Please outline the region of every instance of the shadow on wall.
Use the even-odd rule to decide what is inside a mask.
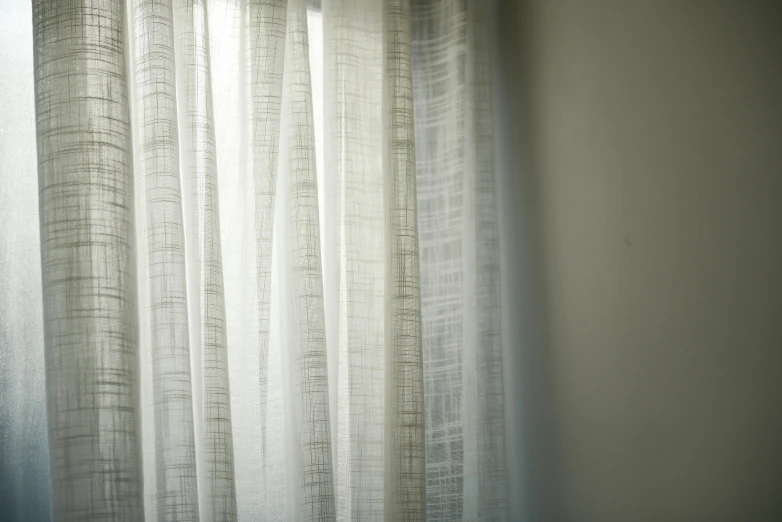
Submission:
[[[498,0],[496,10],[497,48],[494,65],[495,101],[494,105],[498,187],[500,193],[502,274],[505,292],[503,304],[503,333],[505,341],[506,446],[507,450],[510,520],[539,521],[551,516],[556,507],[558,477],[557,448],[554,408],[548,308],[546,304],[546,264],[539,193],[540,185],[533,124],[535,104],[526,79],[533,58],[530,35],[534,29],[530,3],[511,0]]]
[[[528,522],[782,521],[782,189],[782,3],[772,0],[676,1],[582,0],[497,0],[496,123],[505,298],[507,444],[511,519]]]

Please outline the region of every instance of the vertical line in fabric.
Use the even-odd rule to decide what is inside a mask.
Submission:
[[[266,489],[264,480],[267,469],[267,414],[271,274],[277,169],[281,103],[285,55],[287,15],[287,0],[246,0],[248,19],[247,51],[249,87],[249,166],[255,189],[254,219],[255,224],[256,292],[260,388],[258,401],[260,412],[261,489],[259,493],[262,510],[266,509]]]
[[[136,93],[140,143],[140,162],[138,166],[143,180],[145,210],[146,268],[149,305],[150,353],[152,376],[151,388],[154,429],[155,490],[152,501],[155,507],[157,520],[186,521],[199,519],[188,323],[187,289],[181,187],[179,172],[179,153],[173,22],[171,0],[133,0],[133,9]]]
[[[467,198],[465,167],[465,112],[464,105],[466,22],[463,2],[436,0],[413,2],[413,43],[418,192],[420,237],[423,340],[425,362],[427,462],[427,512],[429,521],[470,520],[465,511],[466,496],[465,483],[469,469],[465,469],[464,431],[469,428],[464,415],[463,372],[470,372],[473,365],[464,359],[465,334],[472,317],[464,302],[470,273],[464,265]]]
[[[287,351],[296,413],[295,426],[298,443],[297,453],[299,477],[296,520],[326,521],[335,519],[330,432],[327,362],[319,231],[319,218],[313,119],[309,64],[306,4],[303,0],[291,0],[288,11],[287,44],[285,54],[285,81],[287,108],[287,198],[289,226],[288,235],[290,253],[292,321],[288,328]]]
[[[222,0],[208,4],[210,65],[219,192],[220,224],[229,370],[235,481],[238,519],[245,521],[259,520],[257,479],[259,475],[260,424],[258,420],[258,377],[257,328],[252,320],[257,314],[255,308],[255,250],[253,220],[253,185],[248,170],[248,141],[249,127],[247,123],[248,95],[246,56],[246,8],[244,0]]]
[[[462,4],[459,15],[461,30],[458,35],[462,43],[458,67],[461,71],[459,92],[454,96],[461,109],[463,124],[461,128],[462,167],[463,211],[461,261],[463,268],[463,293],[461,300],[463,311],[463,341],[461,387],[461,423],[463,439],[463,521],[478,521],[479,502],[478,487],[481,480],[477,433],[483,428],[477,425],[481,412],[478,402],[479,380],[477,334],[477,284],[479,275],[477,271],[475,225],[476,214],[475,177],[473,169],[476,155],[473,138],[474,115],[469,97],[469,86],[472,70],[469,58],[470,31],[469,16]]]
[[[139,314],[139,332],[138,345],[140,365],[140,404],[141,416],[144,508],[145,520],[157,520],[158,514],[157,495],[156,432],[154,392],[154,380],[152,344],[150,293],[147,239],[146,207],[143,175],[138,175],[134,172],[135,223],[137,286]],[[142,163],[142,151],[137,90],[134,64],[136,63],[134,19],[132,2],[127,2],[126,6],[127,22],[127,59],[130,63],[129,72],[129,103],[133,142],[133,167],[140,167]]]
[[[191,211],[190,234],[193,270],[189,277],[197,277],[197,297],[191,293],[191,301],[199,310],[197,334],[193,339],[194,346],[197,338],[200,350],[193,350],[200,367],[200,375],[195,375],[197,406],[200,411],[200,429],[196,429],[201,520],[208,521],[236,521],[236,505],[225,311],[221,251],[217,170],[212,102],[208,26],[205,0],[178,0],[178,33],[185,102],[185,131],[182,135],[183,177],[189,181]]]
[[[507,519],[504,456],[504,422],[501,359],[498,219],[494,181],[488,14],[486,2],[415,1],[413,38],[420,212],[423,334],[427,396],[427,505],[429,520],[503,520]]]
[[[488,521],[506,520],[508,516],[506,490],[504,395],[503,389],[499,236],[497,193],[494,165],[494,147],[493,130],[489,3],[478,0],[468,0],[468,106],[472,120],[469,137],[473,152],[474,191],[475,225],[474,235],[476,276],[476,311],[477,385],[476,418],[478,459],[478,519]]]
[[[278,456],[273,461],[270,457],[268,477],[276,479],[276,493],[283,493],[284,499],[279,499],[274,508],[277,520],[298,520],[299,492],[300,476],[298,422],[300,407],[296,391],[296,379],[290,368],[295,365],[289,346],[295,341],[295,332],[292,326],[293,302],[290,298],[292,285],[289,209],[288,192],[288,143],[289,125],[282,125],[280,131],[280,150],[274,227],[272,273],[272,295],[270,337],[270,356],[269,397],[268,414],[270,423],[275,421],[276,429],[268,431],[270,447],[273,443]],[[290,103],[288,102],[289,92],[286,79],[282,100],[281,120],[287,123]],[[272,373],[276,368],[278,375]]]
[[[134,244],[132,159],[124,47],[125,7],[121,0],[71,1],[37,0],[33,2],[36,110],[41,233],[44,325],[53,520],[61,521],[143,521],[138,372],[136,277]]]
[[[473,138],[474,115],[470,98],[471,65],[469,9],[463,2],[457,15],[461,26],[458,37],[462,43],[458,67],[461,72],[458,94],[451,93],[461,108],[464,123],[460,129],[463,151],[462,163],[463,211],[461,260],[463,267],[463,293],[461,299],[464,315],[463,320],[462,385],[461,418],[463,441],[463,512],[462,519],[466,521],[481,520],[478,516],[480,505],[478,487],[482,479],[480,471],[480,457],[478,449],[478,434],[482,427],[477,425],[482,412],[478,404],[479,380],[478,358],[479,352],[477,330],[477,286],[478,278],[476,258],[476,209],[474,165],[476,154]]]
[[[297,342],[297,332],[293,325],[292,272],[292,256],[290,240],[289,163],[289,149],[288,145],[290,104],[286,62],[286,78],[283,92],[282,121],[286,123],[280,129],[280,148],[277,193],[278,199],[275,210],[275,224],[273,275],[272,292],[275,299],[272,305],[271,314],[278,322],[270,328],[270,356],[273,352],[280,360],[270,362],[270,370],[273,363],[281,371],[278,380],[270,375],[269,384],[277,384],[282,391],[277,400],[282,410],[275,419],[280,423],[278,427],[283,433],[282,444],[277,447],[283,458],[276,461],[272,471],[279,482],[284,484],[285,497],[284,512],[279,515],[282,520],[298,520],[301,494],[299,485],[303,481],[299,456],[299,438],[298,421],[301,409],[297,375],[292,373],[298,352],[290,347]]]
[[[343,444],[339,437],[339,421],[344,408],[340,403],[339,384],[343,361],[340,355],[340,292],[339,215],[340,211],[339,190],[339,173],[334,167],[334,147],[339,145],[339,140],[334,134],[337,130],[334,120],[338,112],[334,106],[336,102],[335,91],[335,77],[334,38],[337,33],[335,26],[340,23],[334,11],[339,12],[340,1],[335,1],[321,6],[320,16],[322,34],[320,43],[310,39],[310,49],[321,44],[322,94],[321,102],[323,127],[321,131],[323,149],[321,153],[324,169],[317,172],[322,176],[322,181],[319,185],[319,194],[321,198],[323,218],[321,225],[323,232],[321,239],[323,267],[325,322],[327,341],[330,411],[332,450],[334,469],[336,512],[338,519],[344,518],[344,511],[340,506],[341,486],[341,469],[339,449]],[[312,9],[310,2],[310,14]]]
[[[338,349],[329,352],[339,357],[338,382],[337,514],[339,520],[384,520],[384,460],[383,440],[385,283],[382,118],[383,61],[382,2],[378,0],[334,0],[324,4],[324,18],[326,69],[327,144],[326,148],[327,188],[326,201],[334,207],[327,226],[333,233],[326,254],[335,256],[336,299],[329,304],[338,312],[334,327],[337,332]]]
[[[387,209],[386,213],[388,237],[386,254],[388,263],[386,287],[386,379],[385,422],[386,426],[385,515],[386,520],[410,521],[426,519],[425,490],[424,406],[423,387],[416,186],[413,113],[412,72],[410,50],[410,0],[384,0],[384,123],[386,159],[385,185]]]

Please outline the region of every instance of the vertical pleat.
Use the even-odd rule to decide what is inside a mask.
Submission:
[[[327,271],[324,282],[329,289],[329,277],[335,282],[326,308],[332,307],[333,321],[327,325],[336,335],[330,338],[330,355],[338,358],[337,383],[337,511],[339,520],[384,520],[384,451],[383,408],[385,375],[384,328],[385,289],[382,118],[383,67],[382,4],[380,0],[333,0],[324,4],[326,120],[326,182],[324,198],[327,212],[325,257],[335,268]]]
[[[57,521],[135,521],[143,519],[140,443],[136,284],[133,213],[134,205],[130,131],[124,45],[125,7],[121,0],[33,1],[36,109],[38,148],[45,349],[53,516]]]
[[[466,271],[464,262],[467,201],[471,194],[466,193],[465,90],[466,19],[463,1],[414,1],[413,43],[416,113],[417,167],[421,262],[423,341],[425,364],[427,450],[427,514],[430,521],[461,520],[465,518],[465,494],[469,495],[470,468],[465,469],[465,429],[469,429],[464,412],[464,372],[475,366],[464,360],[466,322],[473,319],[465,309]]]
[[[196,430],[201,520],[212,522],[236,520],[236,503],[226,325],[220,233],[220,219],[214,122],[213,118],[207,9],[205,0],[177,0],[177,36],[180,47],[179,57],[181,85],[184,97],[183,108],[182,156],[183,176],[189,189],[189,216],[190,292],[191,308],[199,312],[190,316],[192,321],[191,336],[197,368],[194,377],[196,392]]]
[[[410,46],[410,0],[385,0],[384,5],[384,140],[386,168],[385,181],[387,238],[386,243],[386,383],[385,422],[386,426],[385,515],[387,520],[411,521],[426,519],[425,492],[424,402],[421,330],[419,263],[412,78]]]
[[[145,237],[145,282],[149,289],[143,300],[148,308],[141,313],[149,315],[142,322],[148,329],[151,380],[145,394],[151,401],[152,416],[146,418],[154,424],[152,447],[145,450],[154,454],[154,466],[144,469],[148,480],[155,481],[147,513],[152,519],[164,521],[199,521],[188,320],[185,244],[180,176],[173,18],[171,0],[134,0],[132,33],[135,56],[135,106],[139,141],[138,146],[140,163],[135,167],[143,182],[143,214],[138,221]]]
[[[258,402],[260,421],[260,489],[258,493],[261,511],[266,509],[266,478],[268,454],[267,439],[267,408],[269,365],[269,352],[272,244],[274,225],[275,203],[283,77],[285,58],[287,15],[287,0],[247,0],[248,24],[247,48],[249,92],[248,116],[249,134],[249,167],[254,185],[254,213],[256,289],[254,310],[257,316],[252,319],[258,330],[259,388]]]
[[[246,124],[248,101],[246,55],[246,2],[242,0],[208,1],[210,68],[212,83],[216,154],[218,173],[221,241],[230,386],[231,417],[237,509],[237,517],[244,521],[264,520],[258,509],[260,497],[258,485],[260,436],[258,417],[258,362],[256,328],[250,321],[256,315],[254,308],[255,281],[253,277],[255,254],[252,201],[253,187],[248,171],[248,128]]]
[[[290,397],[293,407],[293,417],[288,424],[294,432],[290,435],[298,442],[295,453],[294,474],[298,470],[294,513],[288,516],[300,521],[326,521],[335,519],[334,491],[332,471],[326,342],[320,243],[318,197],[306,5],[305,0],[291,0],[289,4],[285,61],[285,145],[286,206],[288,210],[287,251],[288,288],[284,300],[288,311],[287,336],[283,349],[287,352]]]
[[[494,154],[491,98],[488,5],[480,1],[415,0],[413,11],[413,45],[419,215],[420,232],[423,339],[425,365],[427,452],[427,514],[430,521],[472,520],[507,520],[504,445],[504,409],[500,323],[499,248],[497,197],[494,176]]]

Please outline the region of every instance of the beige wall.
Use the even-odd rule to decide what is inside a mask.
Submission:
[[[505,242],[507,369],[510,480],[514,520],[611,521],[697,521],[782,520],[782,2],[707,0],[504,0],[499,7],[498,129]]]

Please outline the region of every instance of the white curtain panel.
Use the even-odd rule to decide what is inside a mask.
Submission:
[[[500,327],[499,247],[492,128],[489,3],[473,0],[196,0],[32,0],[32,51],[24,55],[34,79],[16,89],[27,96],[28,141],[37,144],[38,184],[20,182],[2,166],[2,187],[14,187],[32,207],[3,197],[0,282],[11,290],[0,296],[1,389],[13,400],[3,400],[0,520],[78,521],[158,521],[506,520],[505,436]],[[9,223],[37,227],[41,229],[24,250],[11,246]],[[33,166],[36,151],[31,145],[11,159]],[[25,397],[30,397],[31,415],[25,420]]]
[[[501,299],[498,216],[494,163],[491,72],[490,3],[482,0],[413,0],[413,54],[418,196],[426,420],[427,505],[429,521],[472,520],[504,520],[507,516],[501,326]]]

